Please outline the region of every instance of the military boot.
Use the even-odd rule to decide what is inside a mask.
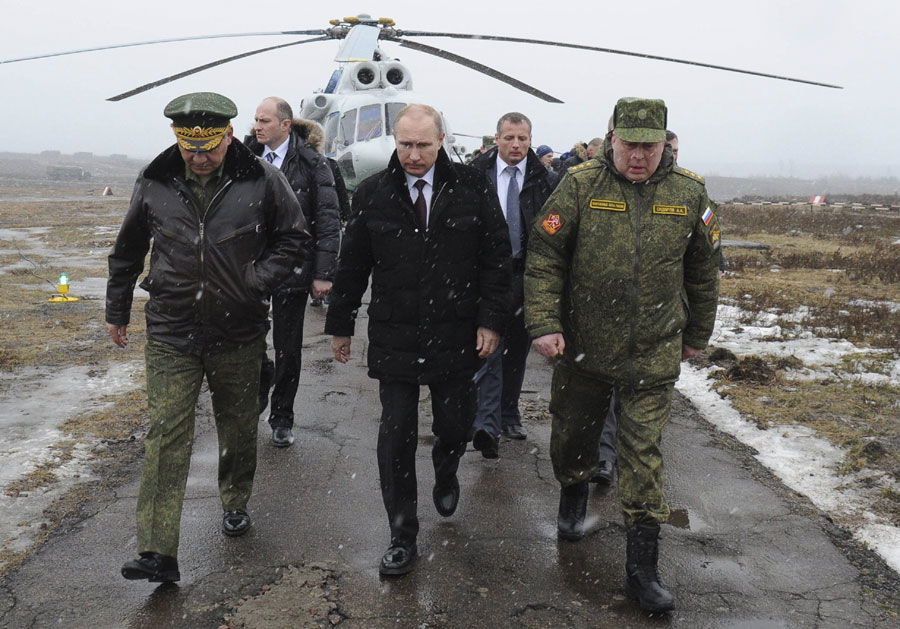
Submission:
[[[626,584],[626,594],[632,599],[638,601],[642,610],[650,612],[665,612],[674,609],[674,599],[670,592],[665,589],[658,572],[658,549],[660,528],[659,524],[640,524],[627,531]]]
[[[584,523],[589,493],[589,486],[587,480],[570,486],[561,488],[560,500],[558,514],[558,537],[568,541],[579,541],[584,535]]]

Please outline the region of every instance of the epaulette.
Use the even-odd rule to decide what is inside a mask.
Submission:
[[[600,161],[595,159],[591,159],[569,168],[566,173],[574,173],[593,167],[597,167],[601,165]]]
[[[701,183],[705,184],[704,178],[700,175],[684,168],[675,165],[674,172],[684,175]]]

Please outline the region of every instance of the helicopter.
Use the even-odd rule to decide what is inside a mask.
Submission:
[[[240,38],[256,36],[315,36],[309,38],[257,49],[210,62],[140,86],[106,99],[116,102],[202,71],[240,59],[274,50],[310,43],[334,40],[343,41],[334,60],[339,64],[324,88],[315,91],[300,102],[299,117],[318,121],[325,129],[324,153],[337,161],[349,189],[353,190],[359,182],[385,167],[394,149],[392,130],[396,114],[409,103],[434,103],[413,90],[412,74],[407,66],[384,52],[379,43],[384,41],[450,61],[491,77],[546,102],[563,103],[561,99],[479,62],[409,38],[434,37],[533,44],[599,52],[695,66],[835,89],[843,89],[836,85],[701,62],[574,43],[503,36],[398,29],[394,19],[362,14],[331,20],[327,29],[237,33],[174,38],[102,46],[2,60],[0,65],[58,56],[146,45],[219,38]],[[461,161],[456,135],[451,132],[445,118],[445,148],[451,156]]]

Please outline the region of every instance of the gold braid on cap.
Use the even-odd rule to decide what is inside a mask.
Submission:
[[[176,127],[173,122],[172,127],[174,131],[179,145],[183,148],[190,151],[208,151],[213,149],[220,144],[223,138],[232,127],[230,123],[225,127],[202,127],[198,125],[193,127]],[[196,143],[206,139],[208,141],[198,146]]]

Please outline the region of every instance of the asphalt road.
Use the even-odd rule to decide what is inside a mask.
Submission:
[[[420,501],[419,559],[413,573],[393,580],[380,578],[376,567],[390,536],[376,478],[375,445],[379,411],[376,383],[365,376],[364,337],[355,338],[351,363],[343,366],[330,360],[330,338],[322,335],[323,312],[312,308],[307,315],[304,373],[296,403],[296,444],[284,450],[270,446],[268,424],[260,423],[258,472],[250,508],[254,524],[247,536],[229,539],[220,533],[221,508],[215,487],[216,444],[207,395],[201,397],[195,447],[182,524],[180,556],[181,582],[174,586],[125,581],[118,572],[122,563],[136,554],[134,515],[139,473],[138,466],[111,495],[103,494],[0,584],[0,627],[33,627],[322,627],[684,627],[793,628],[898,627],[896,577],[871,554],[841,539],[843,534],[802,498],[785,489],[754,461],[752,454],[709,426],[679,394],[664,436],[668,497],[674,512],[672,525],[663,526],[660,567],[666,583],[676,597],[676,612],[649,617],[624,597],[624,533],[613,493],[595,491],[589,502],[590,533],[578,544],[557,541],[555,525],[558,491],[548,455],[550,426],[545,412],[551,368],[533,351],[525,386],[527,441],[503,441],[500,460],[488,461],[471,449],[460,464],[461,502],[452,518],[440,518],[433,508],[428,404],[423,392],[418,470]]]

